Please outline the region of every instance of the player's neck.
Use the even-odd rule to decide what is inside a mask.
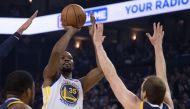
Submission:
[[[16,98],[21,99],[17,96],[12,94],[8,94],[7,96],[7,100],[9,98]]]
[[[72,73],[63,73],[61,74],[65,77],[64,78],[68,79],[72,79]]]
[[[22,95],[21,97],[20,97],[16,95],[10,94],[8,94],[7,97],[7,99],[12,98],[16,98],[20,100],[25,103],[27,103],[27,101],[26,98],[28,98]]]
[[[144,98],[143,100],[144,102],[148,102],[147,98]]]
[[[64,78],[68,79],[72,79],[72,70],[58,70],[59,73],[58,74],[60,77],[60,73]]]
[[[24,102],[26,100],[23,100],[23,97],[18,97],[17,95],[9,94],[7,95],[7,99],[15,98],[20,100]]]

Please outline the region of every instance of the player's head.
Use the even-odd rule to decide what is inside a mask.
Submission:
[[[146,100],[151,103],[154,104],[160,105],[163,101],[165,96],[166,88],[165,83],[159,78],[155,76],[150,76],[146,78],[145,79],[141,87],[141,98],[144,100]]]
[[[73,57],[72,56],[69,52],[65,51],[65,53],[64,51],[60,57],[59,66],[59,70],[60,70],[62,75],[67,76],[69,76],[71,73],[74,67]]]
[[[19,70],[15,71],[9,74],[6,80],[5,86],[6,94],[7,96],[11,95],[15,95],[14,96],[19,98],[20,99],[25,103],[28,104],[32,104],[34,100],[35,92],[35,85],[32,77],[29,72],[27,72],[22,70]]]

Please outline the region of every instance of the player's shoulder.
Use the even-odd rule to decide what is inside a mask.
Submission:
[[[67,79],[72,83],[81,84],[81,81],[78,79]]]
[[[80,80],[78,79],[68,79],[74,82],[80,82]]]
[[[164,104],[164,109],[175,109],[173,108],[169,105],[165,103]]]
[[[135,97],[133,102],[131,101],[126,101],[123,106],[125,109],[144,109],[140,106],[143,106],[143,103],[145,102],[141,101],[137,96]]]
[[[25,104],[15,104],[13,105],[8,108],[9,109],[33,109],[31,107]]]

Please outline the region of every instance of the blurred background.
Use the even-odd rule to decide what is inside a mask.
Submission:
[[[181,11],[157,15],[108,23],[105,24],[105,29],[104,33],[106,37],[104,44],[105,49],[109,57],[117,69],[119,75],[128,88],[129,89],[136,94],[139,95],[140,87],[144,77],[155,73],[154,60],[154,50],[145,34],[147,32],[153,33],[152,26],[153,22],[161,22],[164,26],[165,33],[163,47],[167,65],[167,75],[172,94],[172,97],[175,104],[175,109],[190,109],[190,10],[184,10],[186,11]],[[17,69],[23,69],[31,72],[35,79],[36,87],[36,95],[34,109],[41,109],[42,103],[42,97],[41,86],[43,81],[42,74],[44,68],[48,61],[53,46],[60,37],[64,34],[64,30],[33,35],[26,35],[0,64],[0,102],[4,101],[4,81],[9,73]],[[63,7],[71,3],[76,3],[85,8],[87,8],[126,1],[128,0],[0,0],[0,17],[28,18],[35,10],[39,10],[38,16],[49,15],[49,14],[60,13]],[[87,74],[92,68],[96,67],[94,48],[90,37],[88,33],[88,28],[84,27],[79,33],[75,35],[69,44],[68,51],[70,51],[74,58],[75,64],[75,68],[73,72],[73,78],[79,78]],[[85,95],[84,105],[84,109],[123,109],[115,97],[106,79],[103,79],[98,85]],[[0,44],[11,35],[6,35],[0,34]]]

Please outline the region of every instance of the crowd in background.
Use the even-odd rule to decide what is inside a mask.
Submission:
[[[150,75],[155,74],[154,59],[154,52],[153,47],[151,47],[150,43],[141,43],[133,41],[131,45],[125,45],[127,44],[122,42],[114,43],[109,43],[104,45],[106,51],[108,56],[116,67],[118,74],[124,83],[125,83],[126,87],[138,96],[140,96],[140,86],[143,81],[144,77]],[[163,44],[164,52],[165,57],[167,65],[167,75],[172,96],[175,105],[175,109],[190,109],[190,45],[189,47],[190,40],[186,39],[182,40],[174,39],[173,37],[173,42],[168,42]],[[105,77],[102,81],[97,84],[95,88],[94,88],[84,95],[84,109],[122,109],[122,107],[114,95]],[[73,78],[79,78],[85,75],[89,71],[96,66],[95,54],[92,48],[92,46],[88,46],[88,42],[87,44],[84,43],[81,47],[75,50],[73,55],[75,63],[75,68],[73,72]],[[35,79],[36,89],[36,95],[35,102],[33,106],[34,109],[41,109],[42,103],[42,95],[41,88],[43,81],[42,72],[31,72]],[[0,102],[4,101],[4,91],[2,88],[0,91]],[[29,63],[32,61],[26,61]],[[47,58],[46,61],[47,63]],[[44,68],[39,68],[42,69]]]
[[[147,48],[142,51],[136,47],[134,48],[137,50],[132,50],[130,51],[129,47],[124,48],[123,45],[115,44],[117,45],[112,44],[108,45],[105,45],[106,50],[109,57],[112,61],[115,66],[120,77],[125,84],[127,88],[140,97],[140,86],[143,81],[144,77],[150,75],[155,74],[154,59],[154,52],[153,48],[147,46]],[[180,49],[174,49],[175,45],[169,44],[164,46],[164,52],[166,60],[167,66],[167,75],[172,95],[173,100],[175,105],[175,109],[190,109],[190,69],[189,62],[190,56],[189,57],[190,50],[186,43],[182,43],[177,47]],[[105,78],[95,86],[96,87],[91,90],[85,95],[84,100],[84,109],[122,109],[122,107],[114,95],[106,79]],[[75,69],[73,73],[74,78],[79,78],[85,75],[90,69],[94,68],[96,63],[95,58],[94,52],[90,51],[90,47],[85,45],[78,49],[74,55],[75,65]],[[34,109],[41,109],[42,103],[42,99],[41,86],[43,81],[41,73],[32,74],[35,78],[36,86],[36,99],[34,105]],[[110,46],[113,49],[109,49]]]
[[[170,33],[165,32],[164,45],[163,43],[164,53],[167,65],[167,76],[171,92],[175,107],[175,109],[190,109],[190,41],[190,37],[185,33],[188,33],[188,22],[184,22],[185,20],[181,19],[182,14],[178,13],[173,16],[168,13],[161,16],[163,17],[156,16],[152,16],[152,20],[155,20],[155,17],[164,22],[168,22],[164,26],[170,25]],[[154,52],[153,48],[147,39],[141,40],[136,40],[130,41],[130,44],[121,39],[120,41],[114,43],[110,42],[106,43],[104,46],[108,56],[111,60],[116,68],[119,76],[125,84],[127,88],[140,97],[140,86],[143,81],[144,77],[150,75],[155,74],[154,57]],[[52,47],[58,39],[54,33],[47,33],[51,35],[51,38],[46,40],[51,40],[51,42],[46,41],[44,34],[38,38],[35,37],[32,41],[28,37],[22,40],[18,45],[9,55],[4,61],[0,62],[0,105],[5,99],[5,93],[3,88],[4,80],[8,73],[12,72],[13,70],[21,68],[30,72],[33,76],[35,80],[36,88],[36,94],[35,101],[33,105],[33,109],[41,109],[42,105],[42,93],[41,89],[43,82],[42,72],[47,62]],[[64,3],[74,1],[76,0],[69,0],[65,1],[55,0],[50,2],[43,0],[39,0],[42,2],[33,2],[32,5],[29,2],[25,3],[21,3],[17,1],[12,0],[12,2],[8,1],[10,2],[0,3],[1,8],[0,16],[5,17],[25,17],[31,15],[31,10],[39,9],[39,16],[54,13],[61,12]],[[121,105],[116,98],[113,93],[106,79],[104,77],[95,87],[85,94],[84,99],[84,109],[123,109]],[[80,48],[71,51],[74,58],[75,64],[75,68],[73,72],[73,78],[79,78],[83,76],[89,72],[92,68],[96,67],[95,54],[93,50],[92,43],[89,47],[89,39],[87,44],[84,41]],[[97,6],[109,3],[111,2],[110,0],[106,1],[96,0],[87,0],[82,2],[81,0],[76,2],[76,3],[80,2],[83,7],[89,6]],[[4,41],[4,37],[0,37],[0,44]],[[138,25],[137,19],[135,19],[134,25]],[[127,1],[125,0],[116,0],[112,2]],[[182,22],[178,26],[178,19]],[[131,29],[130,27],[123,29]],[[189,21],[188,16],[186,20]]]

